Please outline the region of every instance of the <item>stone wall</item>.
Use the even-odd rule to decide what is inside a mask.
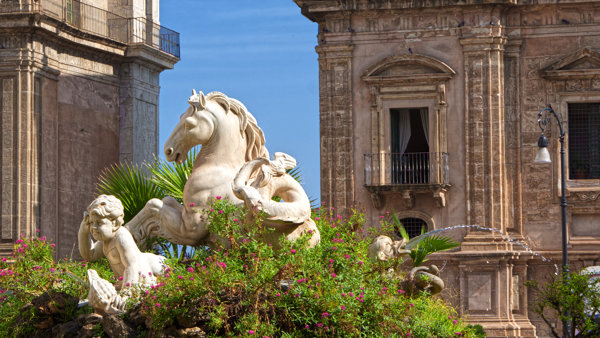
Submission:
[[[2,16],[0,23],[0,107],[2,114],[1,216],[0,253],[6,255],[11,251],[13,242],[20,236],[44,236],[57,243],[57,257],[78,257],[76,245],[77,233],[83,212],[93,198],[98,176],[103,169],[120,161],[136,162],[151,161],[158,152],[158,112],[159,72],[170,67],[179,59],[145,45],[128,46],[105,38],[83,33],[77,29],[46,16],[24,13]]]
[[[430,230],[463,224],[473,224],[496,228],[499,232],[469,231],[459,236],[464,243],[459,251],[441,256],[439,262],[446,266],[444,275],[452,286],[447,295],[472,322],[483,324],[490,336],[546,336],[548,332],[541,320],[528,310],[532,300],[525,285],[526,279],[547,280],[561,263],[560,173],[558,131],[555,122],[547,133],[553,164],[533,164],[540,132],[536,114],[549,103],[565,118],[569,102],[599,102],[600,95],[600,2],[546,1],[543,6],[531,1],[487,1],[485,5],[467,1],[327,1],[295,0],[305,16],[319,24],[318,44],[320,83],[322,201],[328,206],[343,210],[353,205],[366,212],[369,226],[379,224],[379,216],[392,209],[402,217],[423,218]],[[449,184],[433,181],[425,185],[393,184],[384,166],[370,168],[364,154],[383,154],[391,152],[390,108],[427,107],[429,112],[429,152],[448,152]],[[567,185],[570,262],[574,268],[600,263],[597,248],[600,243],[600,180],[569,180]],[[520,245],[509,243],[506,236],[521,241],[536,251],[531,253]],[[341,161],[350,152],[351,160]]]

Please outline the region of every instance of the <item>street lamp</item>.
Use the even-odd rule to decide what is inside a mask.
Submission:
[[[566,188],[565,165],[565,148],[564,144],[565,134],[561,120],[557,113],[553,109],[549,103],[545,108],[540,111],[538,115],[538,123],[542,133],[538,141],[538,145],[539,149],[534,160],[535,163],[551,163],[550,155],[547,148],[548,146],[548,141],[544,134],[545,130],[551,121],[551,116],[555,117],[560,131],[559,138],[561,146],[560,150],[561,164],[561,197],[562,219],[562,257],[563,277],[567,279],[569,278],[567,237],[567,211]],[[567,320],[566,318],[563,322],[563,333],[564,337],[569,337],[569,330]]]

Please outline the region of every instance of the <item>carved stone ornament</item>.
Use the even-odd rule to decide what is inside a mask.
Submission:
[[[385,195],[380,192],[372,192],[371,195],[371,200],[374,208],[379,210],[383,208],[385,204]]]
[[[401,199],[402,203],[404,209],[411,209],[414,207],[415,203],[415,197],[413,192],[409,191],[402,191],[401,195]]]
[[[580,192],[571,192],[571,195],[579,201],[586,202],[591,202],[596,201],[600,199],[600,191],[596,192],[590,191]]]

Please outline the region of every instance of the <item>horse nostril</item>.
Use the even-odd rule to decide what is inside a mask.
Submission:
[[[165,154],[166,156],[170,156],[173,152],[173,148],[169,148],[165,150]]]

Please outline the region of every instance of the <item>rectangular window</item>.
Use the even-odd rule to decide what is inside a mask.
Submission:
[[[600,103],[568,103],[568,135],[569,179],[600,179]]]
[[[428,133],[429,129],[428,122],[428,108],[402,108],[402,109],[390,109],[391,137],[391,176],[393,184],[425,184],[429,183],[429,150]]]

